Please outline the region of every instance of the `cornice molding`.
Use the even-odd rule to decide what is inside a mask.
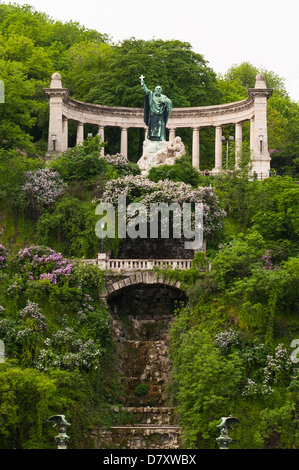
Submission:
[[[200,117],[218,116],[231,114],[245,110],[249,110],[255,105],[251,96],[244,100],[237,102],[219,105],[198,107],[180,108],[173,108],[171,114],[171,118],[176,119],[180,119]],[[108,106],[90,103],[87,103],[69,98],[68,94],[65,94],[63,102],[66,111],[68,108],[70,111],[82,113],[83,112],[91,114],[114,117],[130,117],[143,118],[143,108],[134,108],[122,107]]]

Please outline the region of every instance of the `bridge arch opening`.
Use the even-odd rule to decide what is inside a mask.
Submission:
[[[114,326],[114,332],[117,332],[118,339],[123,340],[129,340],[152,341],[163,340],[168,334],[171,323],[174,317],[174,312],[176,308],[186,304],[187,300],[186,293],[181,289],[171,286],[156,283],[154,284],[137,284],[117,290],[113,295],[108,296],[107,301],[112,314],[112,319]]]

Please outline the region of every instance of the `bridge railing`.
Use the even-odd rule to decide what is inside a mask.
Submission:
[[[109,259],[105,253],[99,253],[98,258],[90,260],[83,260],[85,263],[97,265],[101,269],[113,272],[132,272],[140,270],[149,271],[153,270],[156,268],[163,268],[178,269],[183,270],[192,268],[192,259],[161,259],[157,260],[153,259]]]
[[[165,260],[131,259],[110,259],[106,264],[106,269],[111,271],[115,271],[146,270],[152,270],[156,268],[186,269],[190,269],[192,266],[192,260]]]

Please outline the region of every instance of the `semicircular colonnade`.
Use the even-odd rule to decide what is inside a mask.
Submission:
[[[200,167],[200,128],[215,127],[215,166],[212,172],[219,173],[222,169],[222,127],[228,125],[235,125],[235,163],[237,167],[242,147],[242,127],[244,122],[250,121],[250,144],[252,167],[252,173],[256,172],[259,179],[268,178],[270,167],[270,157],[268,149],[267,114],[267,101],[274,91],[266,86],[264,75],[260,73],[256,76],[255,88],[248,89],[248,98],[241,101],[219,105],[183,108],[173,108],[167,124],[169,131],[169,142],[174,140],[177,128],[189,128],[193,129],[192,148],[192,164],[198,171]],[[49,98],[49,126],[47,159],[68,149],[68,120],[75,121],[77,125],[77,144],[82,143],[84,139],[84,125],[89,124],[98,126],[98,134],[103,142],[105,138],[105,127],[117,127],[121,129],[120,153],[127,158],[128,140],[128,128],[143,128],[146,136],[147,128],[144,122],[144,115],[143,108],[133,108],[109,106],[87,103],[70,98],[68,89],[62,87],[61,77],[59,73],[53,73],[50,88],[43,89]]]

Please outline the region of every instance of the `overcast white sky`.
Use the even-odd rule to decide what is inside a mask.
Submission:
[[[177,39],[191,43],[194,52],[201,53],[216,73],[225,73],[232,65],[247,61],[256,67],[273,71],[285,80],[287,90],[293,100],[299,101],[298,19],[298,0],[251,0],[246,2],[239,0],[75,0],[18,0],[17,4],[31,4],[36,10],[45,12],[54,19],[65,22],[71,20],[79,22],[82,26],[108,34],[115,42],[132,37],[139,39]]]

